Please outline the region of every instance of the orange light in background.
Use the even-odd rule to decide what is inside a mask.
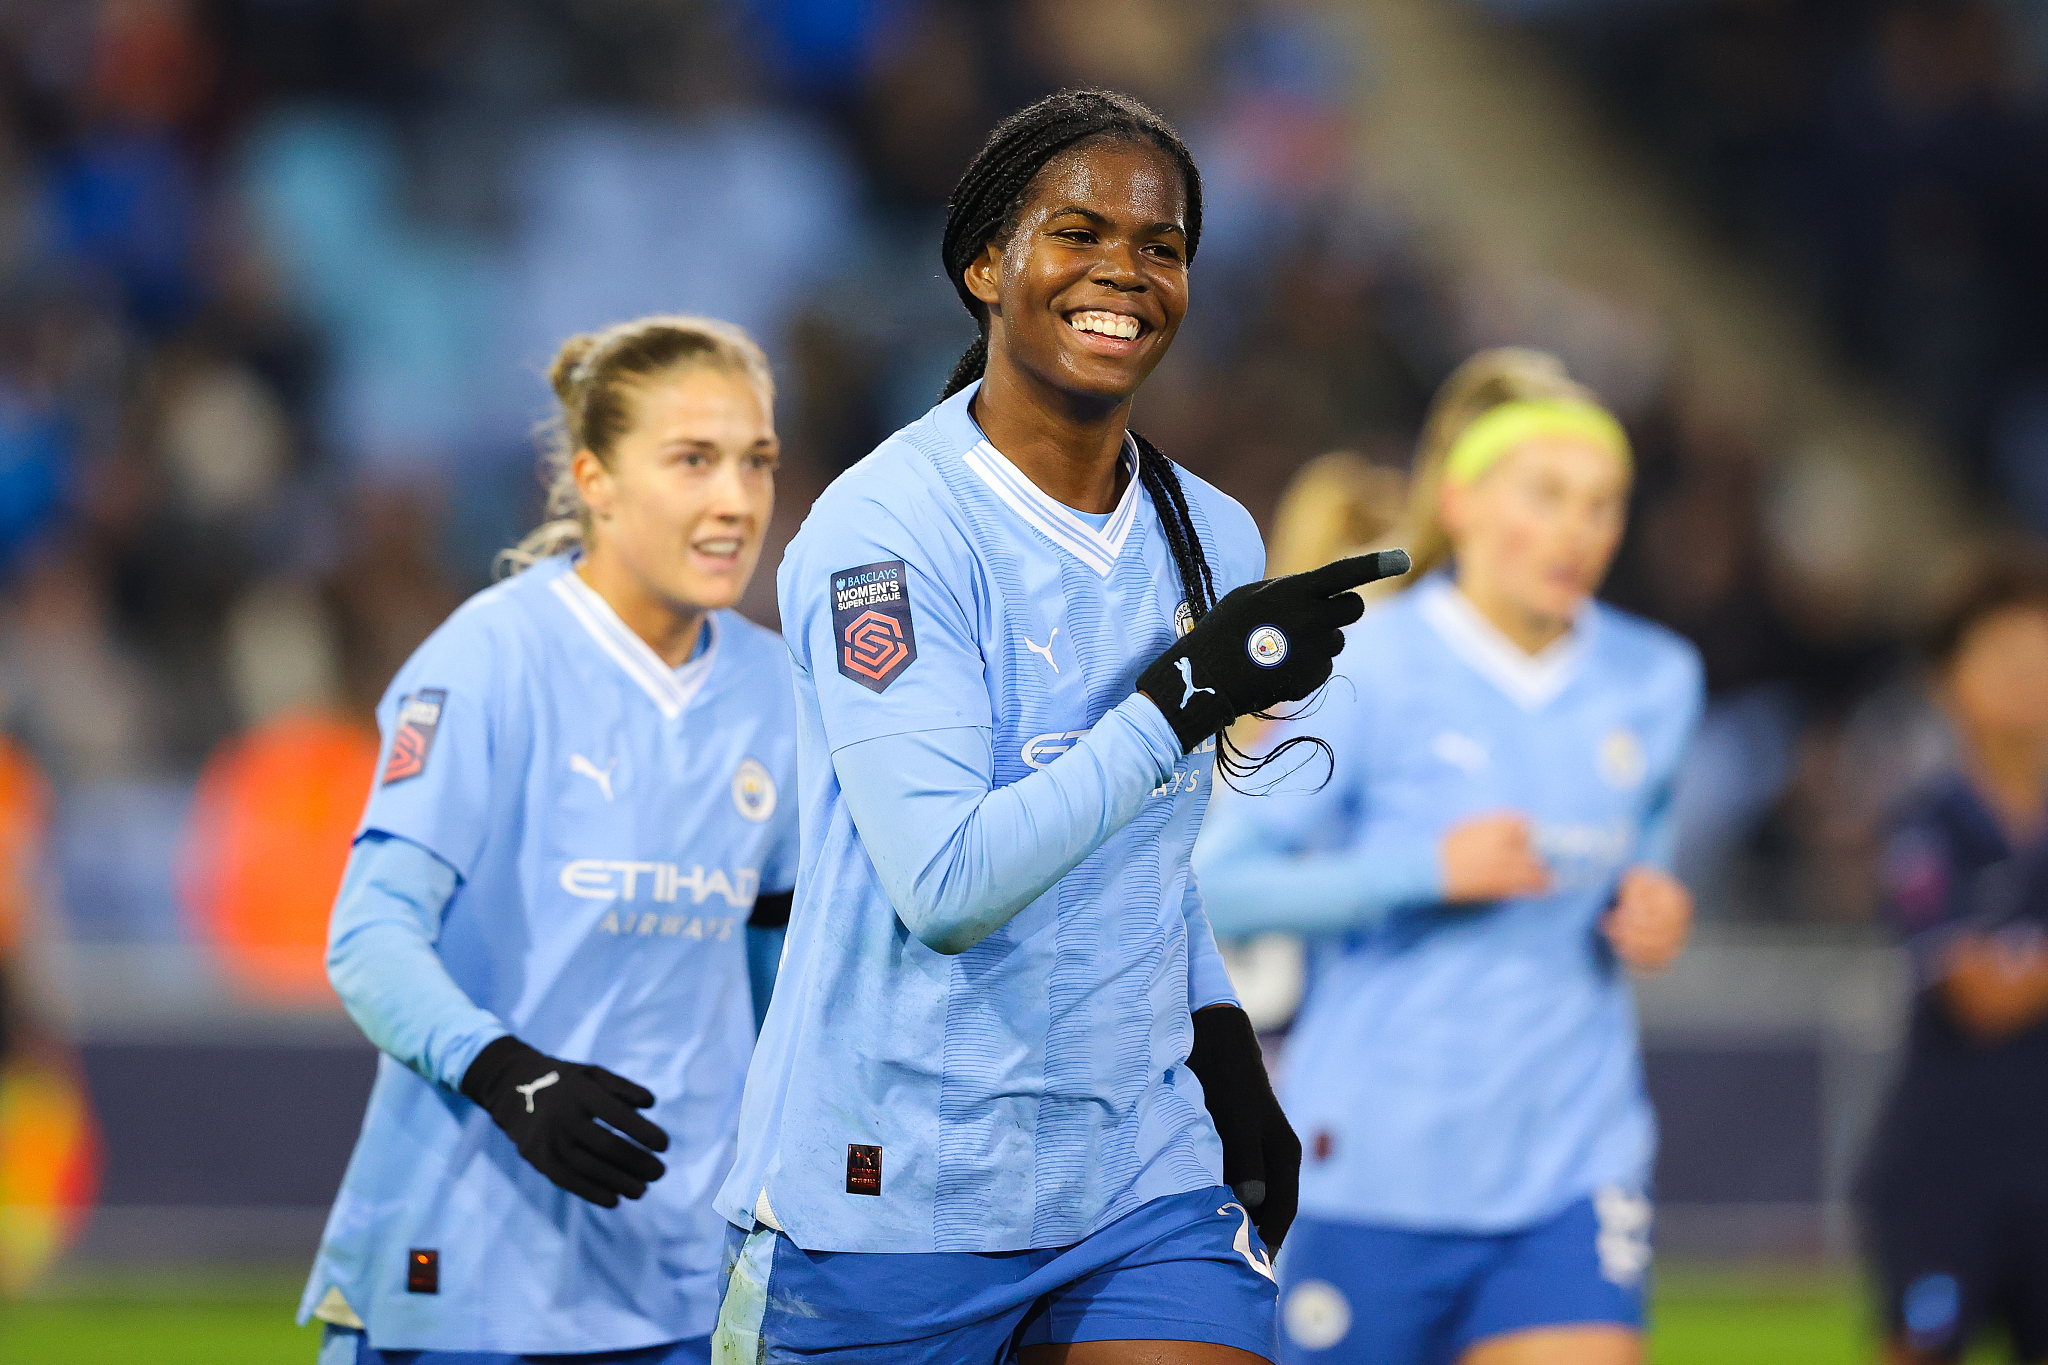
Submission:
[[[0,961],[18,954],[43,901],[41,848],[48,815],[49,791],[38,767],[25,751],[4,736],[0,736]]]
[[[284,1006],[333,1002],[323,966],[327,923],[378,755],[378,738],[369,728],[329,715],[302,711],[285,713],[224,744],[211,756],[199,780],[181,862],[183,904],[198,938],[214,946],[229,977],[252,995]]]
[[[96,1129],[84,1085],[72,1068],[48,1057],[29,1054],[11,1060],[0,1074],[0,1294],[19,1293],[56,1259],[84,1225],[97,1192],[100,1155]]]
[[[33,1037],[17,1037],[15,1050],[0,1065],[0,1294],[14,1294],[29,1284],[65,1249],[83,1225],[97,1192],[100,1155],[89,1099],[80,1075],[61,1044],[34,1031],[35,1020],[22,1020]],[[48,804],[48,789],[31,758],[0,736],[0,959],[19,972],[32,964],[24,952],[43,906],[42,847]]]

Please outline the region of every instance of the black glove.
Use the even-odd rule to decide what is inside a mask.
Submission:
[[[1193,1012],[1194,1043],[1186,1065],[1202,1083],[1205,1101],[1223,1146],[1223,1177],[1250,1215],[1270,1253],[1277,1253],[1297,1210],[1302,1147],[1272,1090],[1257,1037],[1247,1014],[1241,1008],[1217,1006]]]
[[[1160,708],[1188,753],[1240,716],[1309,696],[1331,676],[1333,659],[1343,648],[1342,628],[1358,619],[1365,606],[1351,588],[1408,572],[1411,563],[1405,550],[1394,549],[1347,559],[1307,572],[1241,586],[1223,597],[1194,627],[1141,673],[1136,686]]]
[[[666,1132],[636,1111],[654,1105],[654,1096],[642,1087],[599,1066],[553,1059],[508,1034],[485,1046],[464,1074],[460,1092],[488,1111],[528,1162],[562,1189],[603,1207],[615,1207],[620,1196],[638,1200],[666,1168],[650,1151],[664,1151],[670,1142]]]

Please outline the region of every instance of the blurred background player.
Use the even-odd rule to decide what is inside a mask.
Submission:
[[[1621,965],[1656,971],[1676,958],[1690,926],[1691,899],[1671,875],[1670,785],[1701,705],[1697,656],[1670,633],[1592,600],[1622,535],[1632,464],[1622,428],[1547,355],[1506,349],[1474,356],[1445,382],[1423,431],[1406,538],[1427,578],[1371,612],[1352,636],[1314,723],[1335,748],[1334,780],[1313,793],[1220,801],[1197,855],[1198,872],[1221,934],[1280,928],[1316,935],[1309,994],[1288,1046],[1284,1102],[1305,1143],[1303,1213],[1281,1265],[1282,1359],[1396,1365],[1629,1362],[1639,1358],[1655,1125],[1642,1083],[1632,999]]]
[[[461,607],[400,670],[379,711],[388,746],[334,910],[328,962],[336,992],[385,1057],[300,1310],[328,1323],[321,1362],[481,1362],[598,1353],[609,1363],[706,1360],[723,1226],[708,1199],[727,1167],[753,1027],[746,944],[748,917],[785,918],[795,859],[792,699],[781,641],[730,611],[755,567],[772,506],[778,449],[768,362],[739,329],[702,318],[650,317],[570,339],[550,371],[562,411],[547,522],[506,555],[518,574]]]
[[[1402,471],[1378,464],[1355,452],[1338,450],[1318,456],[1304,464],[1287,486],[1275,506],[1267,559],[1267,572],[1275,577],[1314,569],[1367,546],[1379,546],[1397,529],[1406,499],[1406,476]]]
[[[1037,102],[998,125],[955,189],[942,246],[946,270],[981,329],[935,409],[881,446],[823,494],[784,559],[777,581],[801,704],[805,858],[784,972],[748,1082],[738,1163],[717,1204],[737,1228],[716,1359],[983,1362],[1225,1362],[1271,1358],[1274,1286],[1267,1254],[1292,1218],[1298,1156],[1208,928],[1186,863],[1217,765],[1215,735],[1240,712],[1308,694],[1325,679],[1359,603],[1345,591],[1378,567],[1357,561],[1254,589],[1264,551],[1243,508],[1180,470],[1128,427],[1133,397],[1179,332],[1202,224],[1200,177],[1179,136],[1144,104],[1109,92],[1079,90]]]
[[[1935,688],[1953,738],[1953,761],[1896,811],[1882,866],[1888,914],[1913,957],[1918,983],[1900,1076],[1878,1126],[1859,1192],[1893,1365],[1954,1361],[1987,1329],[2004,1328],[2014,1362],[2048,1360],[2048,1032],[2048,599],[2048,577],[2037,560],[2015,556],[1988,568],[1964,593],[1930,639]]]

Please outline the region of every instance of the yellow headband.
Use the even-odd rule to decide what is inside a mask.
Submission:
[[[1627,469],[1632,462],[1627,436],[1615,418],[1598,406],[1581,400],[1531,400],[1506,402],[1491,409],[1469,424],[1450,448],[1442,468],[1445,482],[1462,485],[1476,480],[1508,451],[1531,439],[1549,436],[1577,437],[1613,452]]]

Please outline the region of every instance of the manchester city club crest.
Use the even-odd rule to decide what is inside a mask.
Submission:
[[[1604,781],[1617,790],[1630,790],[1644,779],[1647,764],[1642,745],[1633,732],[1621,727],[1609,732],[1600,743],[1597,756],[1598,769]]]
[[[1285,634],[1275,626],[1265,625],[1253,630],[1247,639],[1247,652],[1252,661],[1261,667],[1268,668],[1276,667],[1286,659],[1289,649],[1289,643]]]
[[[739,765],[732,780],[731,793],[735,809],[745,818],[754,822],[766,821],[773,813],[777,803],[777,791],[774,781],[764,765],[752,758],[747,758]]]

